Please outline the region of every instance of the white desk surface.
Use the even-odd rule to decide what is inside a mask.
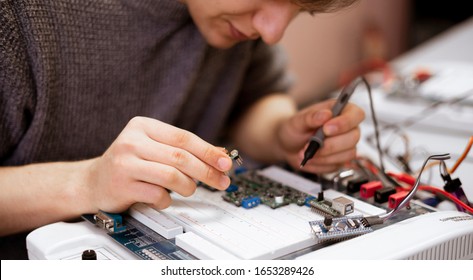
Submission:
[[[473,17],[468,19],[442,33],[393,60],[394,65],[402,67],[409,65],[435,61],[440,61],[473,62]]]

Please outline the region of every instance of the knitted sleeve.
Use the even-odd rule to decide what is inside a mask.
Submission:
[[[26,132],[33,117],[34,111],[34,94],[33,85],[34,83],[28,62],[28,57],[25,42],[21,32],[19,20],[15,13],[14,0],[7,0],[5,1],[0,1],[0,165],[4,165],[5,160],[12,152]]]

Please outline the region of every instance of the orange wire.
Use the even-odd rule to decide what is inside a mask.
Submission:
[[[469,139],[469,141],[462,155],[461,156],[454,165],[448,172],[451,174],[453,174],[455,171],[460,165],[466,157],[468,154],[470,150],[473,145],[473,137],[472,135]]]

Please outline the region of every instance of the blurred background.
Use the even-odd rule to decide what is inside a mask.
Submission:
[[[313,16],[307,14],[301,15],[294,20],[286,31],[281,44],[287,53],[290,70],[294,77],[295,82],[292,92],[299,104],[303,106],[324,98],[342,85],[353,76],[392,59],[450,28],[455,25],[473,16],[473,11],[467,7],[468,1],[455,0],[451,1],[408,0],[383,1],[379,0],[361,0],[357,5],[333,14],[320,14]]]

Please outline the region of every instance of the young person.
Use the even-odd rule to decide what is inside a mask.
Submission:
[[[116,0],[109,1],[31,0],[6,0],[0,2],[0,164],[0,236],[22,233],[19,238],[24,243],[25,232],[49,223],[75,218],[85,213],[94,213],[100,210],[115,212],[123,211],[136,202],[144,202],[157,209],[167,208],[171,203],[168,189],[187,197],[195,191],[197,179],[223,191],[231,182],[224,172],[231,168],[232,162],[221,146],[225,141],[253,159],[266,163],[285,162],[295,167],[299,167],[308,138],[322,125],[327,136],[324,146],[304,167],[304,171],[318,173],[332,171],[355,156],[355,147],[359,137],[358,125],[364,117],[362,110],[353,105],[348,105],[340,116],[332,118],[330,110],[333,101],[329,100],[298,111],[291,97],[284,94],[290,86],[277,44],[292,19],[302,12],[331,12],[352,5],[356,0]],[[4,237],[1,242],[4,247],[14,237]]]

